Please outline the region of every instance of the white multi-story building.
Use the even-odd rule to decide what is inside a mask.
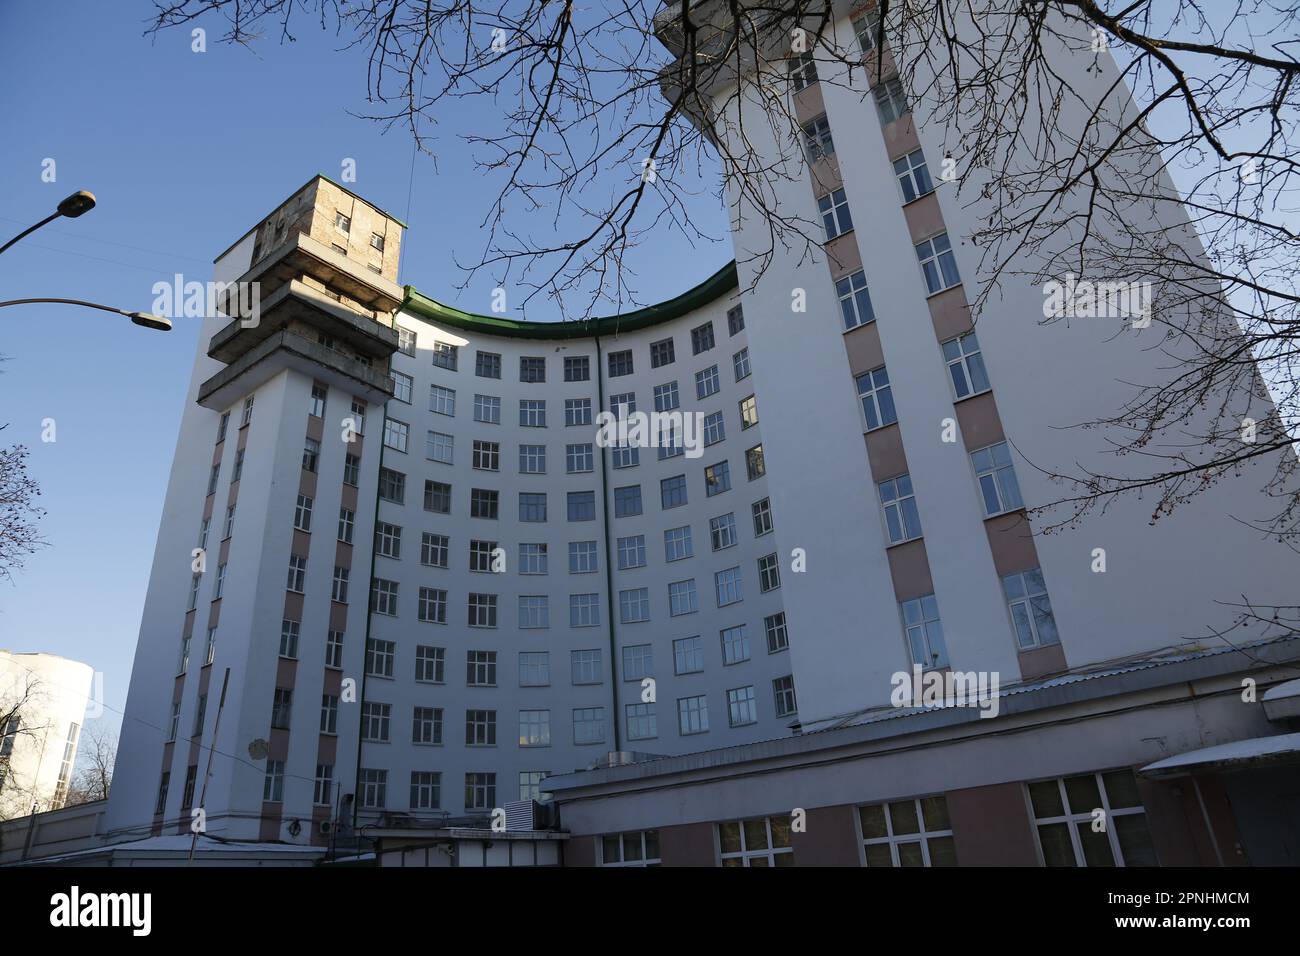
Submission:
[[[14,653],[0,648],[0,820],[14,819],[36,810],[47,811],[63,806],[72,782],[79,738],[92,688],[93,670],[89,665],[47,653]]]
[[[764,257],[761,216],[739,215],[737,261],[679,297],[640,312],[579,323],[539,324],[462,313],[395,281],[404,224],[319,176],[217,259],[217,279],[261,283],[260,316],[208,319],[200,339],[143,618],[108,823],[112,833],[188,831],[201,803],[208,832],[236,838],[328,843],[333,828],[470,816],[545,793],[544,777],[587,767],[610,750],[672,755],[758,744],[810,726],[836,727],[890,707],[897,674],[920,669],[996,675],[1003,690],[1215,646],[1191,643],[1230,623],[1234,598],[1286,605],[1300,575],[1298,557],[1241,522],[1268,515],[1262,466],[1207,491],[1153,527],[1143,501],[1124,499],[1069,533],[1042,537],[1025,513],[1060,496],[1037,467],[1113,468],[1104,437],[1061,427],[1109,415],[1167,360],[1135,330],[1102,321],[1043,324],[1043,289],[1011,280],[975,332],[965,282],[980,275],[968,243],[981,205],[958,201],[929,169],[945,148],[922,103],[909,105],[888,57],[851,75],[842,58],[828,58],[793,95],[792,108],[820,145],[776,199],[784,211],[827,226],[823,255]],[[966,791],[1128,767],[1149,758],[1155,743],[1106,754],[1092,750],[1025,745],[985,762],[968,749],[949,783]],[[637,796],[636,817],[574,815],[587,834],[709,821],[820,805],[794,781],[786,790],[717,791],[718,805]],[[697,413],[703,434],[699,456],[669,447],[605,447],[597,416],[616,407]],[[836,806],[941,793],[933,764],[836,776]],[[1208,742],[1169,709],[1150,739],[1174,751]],[[861,56],[872,35],[838,6],[830,41]],[[701,774],[742,754],[782,754],[773,745],[655,766]],[[779,155],[789,148],[765,123],[746,123],[750,143]],[[727,137],[742,99],[718,89],[719,136]],[[1098,91],[1115,78],[1106,56],[1101,72],[1078,69],[1078,83]],[[998,791],[971,813],[998,812],[1025,798]],[[1227,731],[1230,739],[1259,728],[1254,715]],[[672,47],[671,16],[659,26]]]

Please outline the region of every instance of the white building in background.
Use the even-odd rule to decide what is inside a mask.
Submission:
[[[1149,759],[1266,731],[1265,718],[1228,700],[1234,673],[1213,686],[1217,732],[1196,718],[1199,699],[1162,710],[1154,691],[1084,742],[1006,715],[971,720],[993,740],[1013,720],[1025,735],[990,761],[971,743],[959,761],[900,749],[885,769],[849,767],[824,786],[796,773],[771,790],[749,777],[706,798],[696,784],[721,766],[788,756],[838,737],[773,742],[802,726],[842,730],[889,717],[896,674],[921,670],[997,675],[1001,688],[1071,704],[1055,687],[1106,671],[1087,692],[1135,692],[1126,671],[1223,649],[1204,635],[1231,622],[1230,600],[1292,604],[1300,560],[1238,522],[1270,514],[1265,465],[1211,489],[1153,527],[1143,501],[1123,501],[1069,533],[1043,537],[1025,515],[1060,492],[1029,465],[1110,468],[1103,438],[1060,427],[1115,413],[1132,382],[1157,376],[1168,360],[1136,330],[1101,320],[1042,325],[1043,290],[1012,282],[976,334],[968,304],[980,264],[965,240],[980,213],[928,171],[946,145],[900,88],[887,52],[882,71],[807,77],[791,105],[821,141],[820,153],[778,198],[785,211],[828,226],[822,258],[777,255],[762,277],[744,274],[762,239],[747,226],[735,234],[738,261],[677,298],[633,314],[552,326],[463,313],[395,282],[404,225],[339,185],[317,176],[216,260],[216,279],[261,282],[258,320],[206,319],[188,393],[137,650],[105,836],[188,833],[200,800],[213,836],[328,846],[339,829],[436,825],[546,793],[545,778],[597,763],[608,750],[681,757],[608,774],[638,790],[625,813],[599,792],[571,815],[594,863],[602,834],[690,826],[692,861],[747,860],[751,847],[727,848],[740,820],[826,806],[840,844],[863,843],[856,810],[951,797],[955,815],[998,820],[1022,863],[1102,853],[1068,834],[1083,806],[1026,817],[1027,796],[1100,780],[1131,815],[1112,860],[1170,859],[1182,836],[1147,823],[1131,770]],[[698,414],[704,437],[699,458],[670,447],[604,448],[596,416],[615,407]],[[833,41],[866,56],[871,35],[838,3]],[[1115,79],[1106,54],[1063,64],[1092,90]],[[560,782],[584,801],[607,782],[599,774]],[[934,858],[980,860],[957,841],[935,844]],[[671,792],[639,780],[681,770]],[[792,289],[805,290],[808,311],[791,314]],[[752,142],[769,124],[746,123]]]
[[[94,670],[87,664],[46,653],[16,653],[0,648],[0,821],[30,814],[35,806],[41,811],[57,809],[64,804],[72,778],[80,734],[93,684]]]

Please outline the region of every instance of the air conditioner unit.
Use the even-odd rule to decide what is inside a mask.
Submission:
[[[318,822],[318,832],[322,835],[327,835],[331,833],[333,829],[333,823],[329,820],[323,820]]]

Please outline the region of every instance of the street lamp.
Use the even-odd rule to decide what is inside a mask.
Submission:
[[[32,232],[60,217],[77,218],[95,207],[96,201],[92,193],[82,190],[71,195],[62,200],[56,208],[56,212],[20,233],[0,248],[0,254]]]
[[[14,300],[0,301],[0,308],[11,306],[36,303],[52,303],[76,305],[118,314],[130,318],[132,322],[143,327],[160,331],[170,331],[173,326],[169,318],[148,313],[124,310],[109,306],[82,300],[59,298],[27,298]]]

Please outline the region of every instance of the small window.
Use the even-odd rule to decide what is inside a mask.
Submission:
[[[1006,575],[1001,579],[1020,650],[1028,650],[1037,647],[1059,644],[1059,637],[1041,569],[1035,568],[1028,571]]]
[[[827,242],[853,229],[853,224],[844,189],[840,188],[818,199],[818,208],[823,220]]]
[[[810,164],[834,154],[835,149],[827,117],[823,115],[802,126],[805,151],[807,159]]]
[[[900,79],[896,76],[875,85],[874,94],[878,111],[882,125],[886,125],[908,114],[910,110]]]
[[[588,381],[590,377],[590,361],[588,356],[564,357],[564,381],[571,382]]]
[[[984,504],[986,517],[1020,509],[1024,506],[1007,443],[1001,442],[970,453]]]
[[[868,290],[864,272],[860,270],[852,274],[836,281],[836,289],[840,304],[845,329],[849,330],[876,320]]]
[[[934,188],[922,150],[918,149],[893,162],[893,166],[900,185],[905,203],[910,202],[933,191]]]
[[[494,379],[501,379],[501,354],[479,351],[476,354],[476,376]]]
[[[520,381],[524,383],[542,383],[546,382],[545,367],[545,357],[520,357]]]
[[[897,416],[892,397],[892,390],[886,370],[883,366],[855,377],[866,426],[868,431],[897,422]]]
[[[628,349],[609,353],[608,358],[609,377],[619,377],[633,374],[634,367],[632,350]]]
[[[883,509],[889,544],[895,544],[919,538],[922,534],[919,515],[909,475],[902,475],[897,478],[878,483],[879,494]]]
[[[650,344],[651,367],[655,369],[675,362],[674,345],[673,340],[671,338]]]
[[[728,310],[727,316],[729,335],[733,336],[737,334],[745,328],[745,323],[742,305],[737,305]]]
[[[952,826],[945,797],[937,795],[918,799],[909,799],[858,807],[858,813],[865,865],[869,867],[924,867],[957,866],[957,861]]]
[[[931,594],[923,597],[902,602],[901,608],[906,638],[913,662],[927,670],[948,667],[948,660],[936,598]]]
[[[956,400],[989,390],[990,386],[976,334],[972,331],[943,343],[942,349],[950,374]]]
[[[372,233],[370,239],[370,247],[382,253],[384,250],[385,244],[385,240],[384,236],[378,233]]]
[[[818,80],[815,60],[811,52],[806,52],[789,57],[786,62],[788,75],[793,92],[798,93]]]
[[[932,295],[957,285],[961,282],[956,262],[947,233],[942,233],[915,245],[916,253],[923,272],[928,294]]]
[[[691,330],[691,335],[693,354],[700,354],[713,348],[715,343],[712,321],[695,328]]]
[[[336,213],[336,229],[345,234],[350,233],[351,223],[351,218],[341,213]]]

